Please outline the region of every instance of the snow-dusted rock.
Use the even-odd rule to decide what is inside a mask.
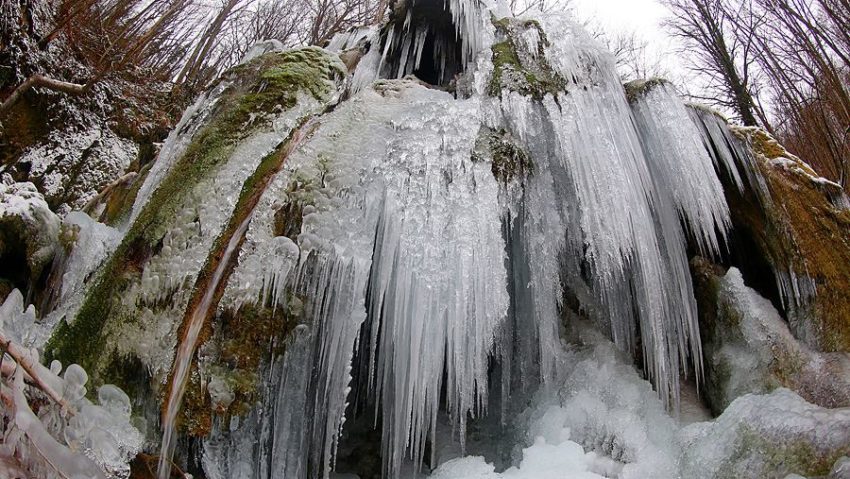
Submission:
[[[134,142],[119,137],[108,128],[95,125],[86,130],[80,131],[73,129],[52,131],[47,140],[24,152],[17,163],[28,165],[30,180],[39,183],[46,199],[57,212],[65,213],[73,209],[80,209],[102,189],[122,175],[138,155],[138,147]]]
[[[790,388],[811,402],[826,407],[850,406],[850,359],[845,353],[819,353],[797,340],[771,303],[745,284],[740,271],[732,267],[722,276],[703,261],[695,260],[694,265],[701,297],[703,335],[707,381],[706,395],[714,411],[720,413],[737,397],[750,393],[766,393],[780,386]]]
[[[807,477],[828,475],[838,459],[850,452],[850,408],[828,409],[813,405],[788,389],[780,388],[770,394],[762,395],[744,395],[733,402],[716,421],[692,424],[680,432],[682,477],[695,478],[784,477],[788,474],[797,474]]]
[[[53,258],[58,238],[60,223],[59,217],[50,210],[44,198],[32,183],[0,183],[0,256],[5,259],[0,267],[0,276],[12,278],[20,281],[38,277],[43,269]],[[25,264],[29,271],[25,272],[19,270],[21,263]],[[16,261],[13,257],[17,257],[21,262]],[[26,287],[26,284],[18,286]]]

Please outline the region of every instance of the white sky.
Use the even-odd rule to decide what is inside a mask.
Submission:
[[[668,9],[661,4],[659,0],[571,0],[570,4],[579,20],[589,19],[602,26],[605,31],[614,34],[618,32],[633,32],[648,42],[648,54],[661,58],[661,64],[675,76],[684,75],[684,69],[680,60],[681,52],[677,51],[677,42],[669,36],[661,23],[668,15]]]

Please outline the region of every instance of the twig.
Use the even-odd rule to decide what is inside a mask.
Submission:
[[[0,343],[5,344],[7,354],[12,357],[15,361],[32,379],[34,384],[61,407],[63,413],[74,414],[75,412],[65,399],[50,386],[42,377],[38,372],[37,365],[32,359],[30,351],[14,343],[10,340],[6,338],[4,334],[0,331]]]

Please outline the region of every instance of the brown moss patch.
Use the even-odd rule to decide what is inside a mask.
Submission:
[[[815,180],[817,176],[811,168],[787,153],[784,148],[765,132],[754,128],[737,128],[733,131],[749,145],[754,155],[754,166],[765,181],[766,193],[762,194],[753,187],[742,194],[726,179],[724,186],[736,236],[745,239],[750,249],[746,254],[758,258],[779,274],[793,271],[796,276],[812,278],[817,293],[811,298],[804,298],[801,304],[788,304],[783,308],[778,302],[778,293],[772,296],[757,286],[763,277],[750,277],[747,282],[766,297],[777,296],[774,302],[778,309],[784,309],[794,334],[815,349],[822,351],[850,351],[850,280],[850,211],[835,201],[835,185]],[[762,271],[756,276],[765,276],[773,273]]]
[[[192,436],[202,437],[209,433],[214,415],[228,417],[244,415],[254,406],[259,398],[260,371],[272,358],[283,354],[285,350],[285,340],[298,323],[297,308],[285,308],[247,304],[235,311],[227,310],[217,318],[215,329],[208,345],[214,356],[203,366],[193,362],[191,375],[178,421],[180,430]],[[208,382],[213,376],[224,383],[233,395],[233,401],[225,406],[213,404],[206,384],[202,384],[202,376]],[[199,374],[202,368],[205,374]]]
[[[806,175],[760,161],[760,167],[765,177],[774,205],[768,213],[768,230],[775,234],[763,236],[764,243],[772,252],[777,264],[789,266],[800,275],[806,274],[814,281],[817,289],[810,311],[800,312],[815,323],[811,325],[819,341],[815,346],[824,351],[850,351],[850,264],[850,210],[835,208],[823,190]]]
[[[130,474],[129,479],[159,479],[158,473],[159,456],[140,453],[130,462]],[[177,465],[171,462],[171,469],[169,473],[168,479],[183,479],[187,476]]]

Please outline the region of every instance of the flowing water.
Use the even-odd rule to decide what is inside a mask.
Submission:
[[[179,343],[173,366],[168,398],[162,420],[163,432],[158,470],[158,478],[163,479],[170,477],[175,435],[176,419],[181,407],[191,366],[198,344],[198,338],[205,321],[216,306],[216,297],[226,277],[234,253],[238,252],[254,213],[259,197],[268,185],[271,178],[280,168],[286,159],[317,126],[317,116],[314,116],[295,129],[281,151],[277,154],[277,166],[260,181],[256,190],[252,192],[248,200],[246,216],[232,234],[200,301],[189,317],[184,336]]]
[[[243,221],[230,239],[226,249],[203,296],[201,301],[190,317],[184,338],[179,344],[174,364],[170,393],[163,418],[163,434],[158,471],[158,476],[162,479],[168,479],[171,474],[171,459],[173,452],[175,435],[174,430],[178,413],[181,407],[192,359],[196,350],[198,337],[205,320],[213,306],[216,293],[234,252],[238,251],[238,247],[244,236],[251,219],[250,215]]]

